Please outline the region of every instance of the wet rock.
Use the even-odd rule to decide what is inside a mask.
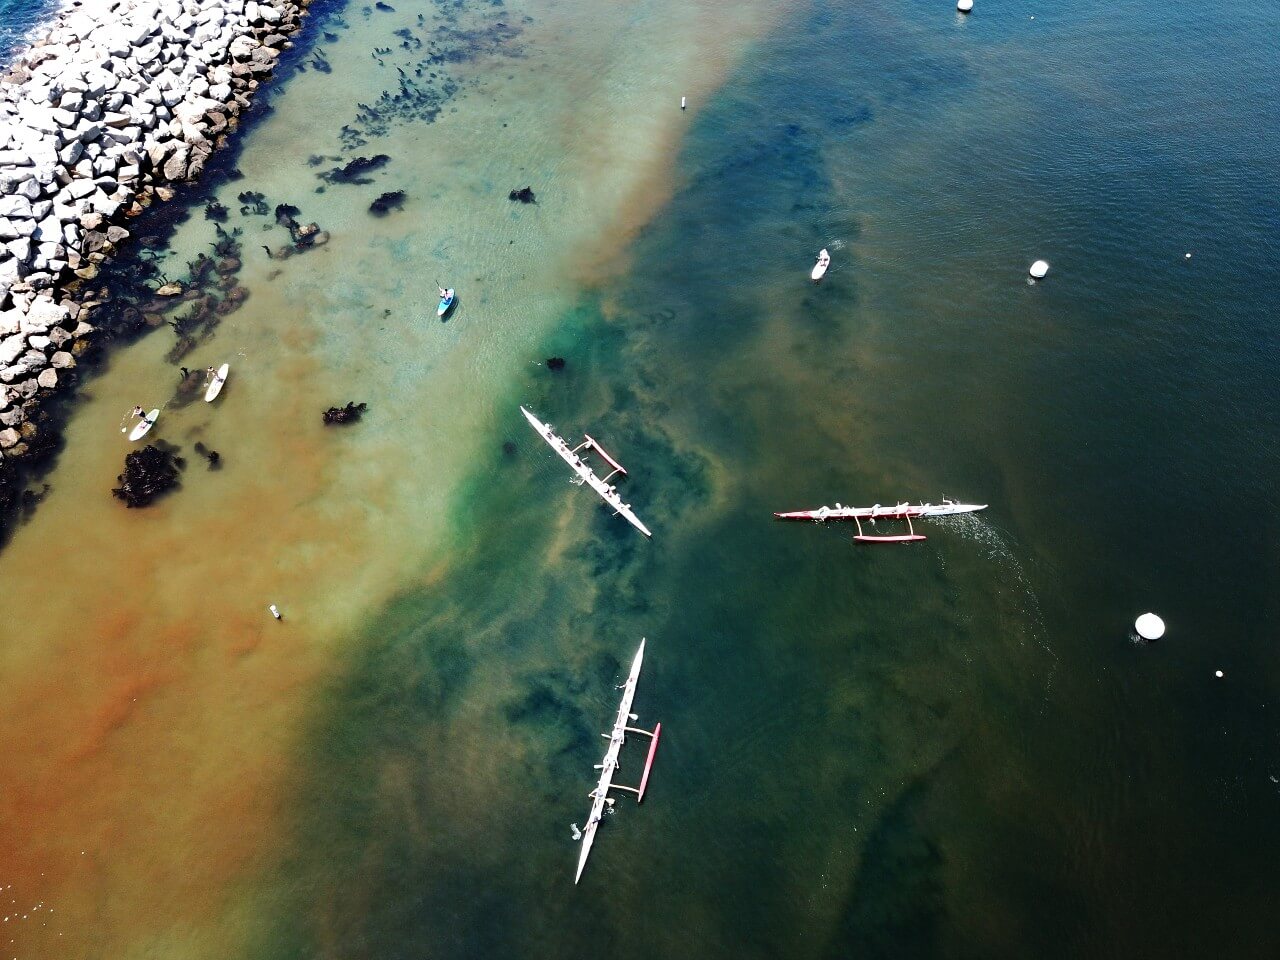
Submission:
[[[518,189],[513,189],[509,194],[509,199],[514,202],[519,202],[525,204],[532,204],[536,203],[536,197],[530,186]]]
[[[184,291],[183,284],[174,281],[170,281],[159,287],[155,292],[158,297],[171,297],[180,296]]]
[[[323,422],[327,425],[335,425],[359,422],[368,405],[362,403],[349,402],[343,407],[330,407],[323,414]]]
[[[182,461],[169,449],[163,449],[156,445],[149,445],[140,450],[130,452],[126,455],[124,472],[116,478],[120,486],[112,490],[113,495],[125,502],[129,508],[146,506],[162,493],[178,484]]]
[[[402,211],[406,195],[403,191],[390,191],[382,194],[374,200],[370,207],[370,212],[376,216],[384,216],[393,210]]]

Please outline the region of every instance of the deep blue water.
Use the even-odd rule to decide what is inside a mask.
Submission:
[[[0,66],[9,63],[14,53],[20,51],[22,39],[33,26],[50,16],[53,11],[57,9],[58,4],[52,0],[0,0]]]

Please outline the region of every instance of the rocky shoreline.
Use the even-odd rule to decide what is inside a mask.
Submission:
[[[173,199],[175,185],[198,179],[213,152],[223,145],[301,23],[309,0],[73,0],[0,81],[0,470],[10,470],[48,447],[52,438],[39,436],[38,412],[75,383],[76,360],[92,347],[96,331],[92,311],[103,304],[82,289],[131,233],[127,225],[154,201]]]

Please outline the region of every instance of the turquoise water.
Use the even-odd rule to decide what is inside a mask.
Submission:
[[[289,81],[279,115],[250,134],[235,192],[261,183],[334,229],[333,253],[245,268],[256,322],[230,321],[213,345],[252,344],[226,399],[264,418],[293,401],[253,382],[255,361],[284,381],[299,370],[371,401],[371,422],[341,438],[353,461],[339,471],[314,452],[337,442],[290,432],[278,479],[256,490],[271,505],[238,565],[304,567],[322,590],[377,579],[393,598],[336,607],[337,640],[309,623],[307,605],[232,656],[212,639],[119,614],[115,642],[156,635],[151,654],[170,672],[205,670],[220,681],[145,734],[146,712],[112,729],[167,757],[184,776],[218,762],[257,785],[271,767],[270,795],[246,792],[150,846],[146,870],[94,873],[87,904],[124,890],[143,906],[114,915],[113,940],[178,955],[445,957],[1275,957],[1280,753],[1275,720],[1277,392],[1275,335],[1280,179],[1274,48],[1280,10],[1259,3],[1031,5],[987,0],[967,19],[943,2],[768,4],[767,33],[739,50],[711,29],[698,50],[728,72],[692,112],[659,179],[607,177],[659,127],[648,111],[679,51],[646,45],[676,8],[628,5],[610,33],[534,1],[520,50],[448,106],[444,123],[392,129],[385,187],[410,186],[412,220],[366,221],[359,201],[296,175],[308,153],[336,151],[335,132],[385,79],[355,71],[341,88],[310,73]],[[649,645],[634,710],[664,733],[644,806],[620,797],[577,888],[569,823],[582,824],[622,673],[642,635]],[[906,547],[854,548],[848,529],[772,522],[773,510],[946,497],[991,504],[981,516],[918,525],[929,540]],[[596,504],[518,415],[522,402],[573,439],[588,431],[629,467],[625,496],[656,535],[648,542]],[[134,893],[182,850],[175,833],[215,834],[215,852],[241,841],[229,808],[262,853],[206,868],[196,855],[175,902],[213,912],[233,951],[168,928],[170,910]],[[614,270],[560,268],[609,192],[637,181],[641,207],[605,237],[626,251]],[[449,325],[395,325],[436,268],[478,263]],[[191,473],[179,495],[132,528],[141,545],[221,502]],[[288,524],[330,496],[366,521],[295,543]],[[360,478],[337,496],[317,481],[289,501],[277,490],[310,472]],[[1129,624],[1150,608],[1170,623],[1161,643],[1134,644]],[[336,77],[369,54],[346,38],[325,43]],[[406,545],[446,525],[448,551],[426,561]],[[504,190],[530,182],[538,207],[505,207]],[[230,472],[259,449],[223,434]],[[822,246],[834,263],[820,287],[805,278]],[[58,473],[31,530],[60,509]],[[188,590],[230,597],[221,570]],[[643,744],[629,743],[619,780],[638,774]],[[1026,266],[1041,256],[1053,265],[1046,281],[1028,284]],[[176,243],[183,256],[208,240],[192,226]],[[555,354],[568,360],[560,374],[530,360]],[[193,727],[188,712],[234,719]],[[498,124],[524,122],[514,147]]]

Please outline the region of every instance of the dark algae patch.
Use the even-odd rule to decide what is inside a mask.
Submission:
[[[390,191],[382,194],[374,200],[370,206],[370,212],[376,216],[384,216],[394,210],[398,211],[402,210],[406,199],[405,191]]]
[[[176,456],[176,450],[166,445],[150,444],[143,448],[126,454],[124,472],[116,478],[120,485],[112,490],[113,495],[124,502],[128,508],[146,507],[163,493],[179,485],[181,469],[184,465],[182,459]]]
[[[419,14],[413,27],[399,27],[390,33],[388,44],[374,47],[369,56],[380,68],[395,72],[395,82],[370,103],[359,102],[356,116],[341,128],[340,137],[345,150],[357,150],[386,133],[395,124],[434,122],[443,110],[464,88],[481,82],[476,79],[464,79],[447,68],[492,57],[522,58],[521,33],[532,18],[514,18],[497,4],[472,0],[436,3],[431,14]],[[367,17],[372,11],[368,6],[363,11]]]

